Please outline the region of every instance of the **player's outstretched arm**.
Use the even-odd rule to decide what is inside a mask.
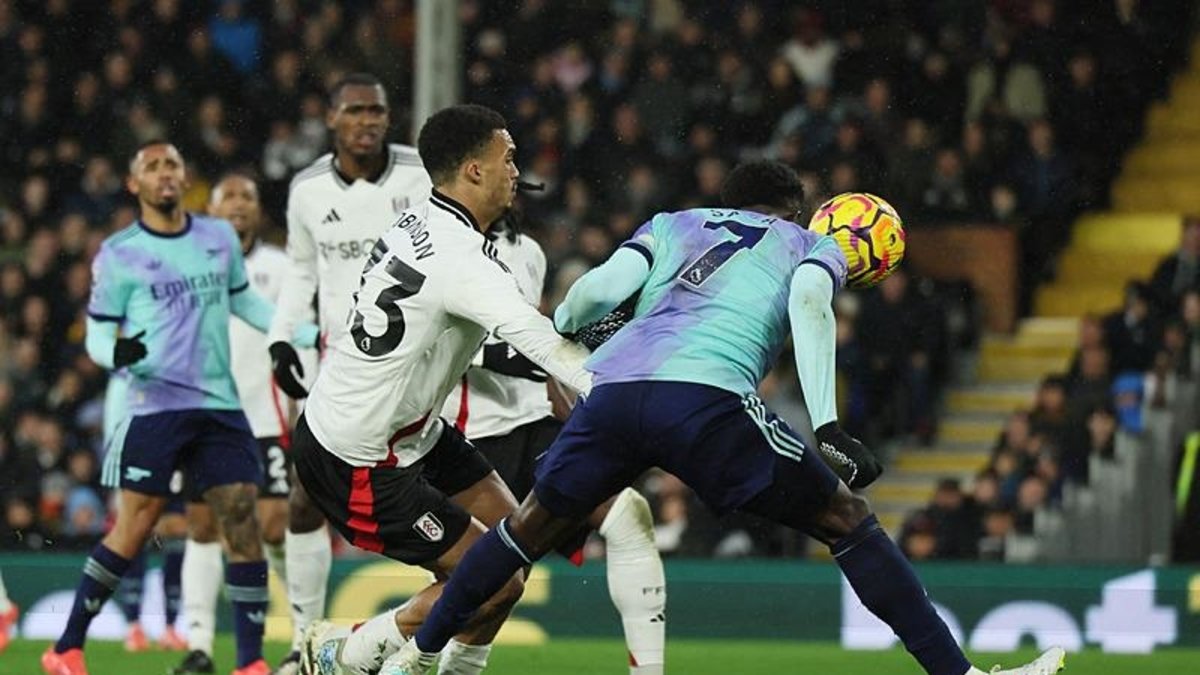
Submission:
[[[524,299],[513,277],[498,265],[480,255],[478,262],[474,261],[460,270],[455,287],[447,290],[444,301],[447,312],[474,322],[508,343],[530,360],[544,368],[547,373],[577,391],[587,394],[591,387],[591,375],[582,367],[590,353],[587,349],[560,336],[549,319],[542,315]]]
[[[276,311],[275,307],[252,288],[248,286],[239,289],[231,290],[230,307],[232,313],[260,332],[265,333],[270,329]]]
[[[554,327],[563,334],[573,334],[583,327],[601,318],[642,288],[650,273],[650,259],[644,251],[628,246],[622,246],[615,251],[606,262],[583,275],[572,285],[563,301],[554,312]]]
[[[797,371],[818,441],[818,450],[824,462],[850,487],[864,487],[874,481],[882,472],[882,468],[872,453],[860,442],[842,430],[837,421],[835,388],[836,324],[832,308],[834,279],[823,266],[816,264],[801,264],[794,273],[790,289],[789,312]]]

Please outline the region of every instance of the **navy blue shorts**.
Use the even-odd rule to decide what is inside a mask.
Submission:
[[[212,487],[236,483],[261,484],[263,471],[259,446],[243,413],[237,410],[214,410],[194,409],[133,416],[119,426],[105,462],[102,479],[105,485],[151,495],[168,497],[179,492],[172,489],[172,476],[178,469],[183,475],[183,497],[195,501]]]
[[[679,477],[718,515],[738,510],[756,513],[777,522],[799,528],[826,508],[840,481],[783,421],[770,412],[756,396],[740,396],[712,386],[678,382],[636,382],[599,385],[575,408],[545,459],[538,464],[535,491],[540,503],[558,517],[582,517],[651,468],[658,467]]]

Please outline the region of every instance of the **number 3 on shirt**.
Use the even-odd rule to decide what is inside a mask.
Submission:
[[[384,288],[376,299],[374,305],[386,314],[387,328],[381,335],[370,335],[364,326],[364,314],[356,309],[352,316],[351,334],[358,349],[366,355],[375,357],[383,355],[395,349],[402,339],[406,328],[403,312],[398,304],[401,300],[411,297],[420,291],[426,279],[424,275],[394,256],[387,264],[384,271],[395,280],[396,284]]]
[[[707,250],[702,256],[680,274],[679,278],[685,282],[697,287],[701,285],[740,250],[753,248],[766,235],[767,229],[748,225],[732,220],[705,222],[704,228],[709,229],[725,228],[735,235],[736,239],[724,241]]]

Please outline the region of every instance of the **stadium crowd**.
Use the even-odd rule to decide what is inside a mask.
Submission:
[[[1183,217],[1180,249],[1160,262],[1150,279],[1129,283],[1122,306],[1103,316],[1089,315],[1080,320],[1078,344],[1067,373],[1048,376],[1039,385],[1032,408],[1013,412],[996,442],[988,467],[975,478],[971,494],[965,494],[956,480],[942,480],[930,505],[908,519],[901,537],[906,551],[913,558],[981,558],[1002,560],[1004,538],[1009,532],[1032,533],[1035,510],[1059,503],[1065,484],[1087,485],[1092,458],[1112,461],[1117,431],[1139,434],[1145,430],[1144,411],[1169,408],[1175,401],[1178,382],[1200,378],[1200,216]],[[1195,533],[1177,532],[1176,555],[1181,555],[1181,545],[1195,552]]]
[[[575,277],[604,258],[652,212],[717,204],[720,182],[737,161],[764,156],[784,159],[803,173],[811,208],[833,193],[867,189],[891,199],[911,226],[1004,222],[1021,232],[1026,289],[1045,277],[1077,211],[1102,205],[1123,150],[1139,134],[1142,109],[1165,88],[1165,64],[1181,60],[1187,2],[1123,0],[910,0],[706,2],[699,0],[461,0],[464,99],[502,110],[516,139],[524,179],[546,187],[523,198],[523,225],[544,245],[550,264],[544,307],[552,308]],[[148,138],[171,138],[188,158],[192,184],[184,203],[199,209],[218,173],[239,167],[259,176],[276,238],[283,237],[282,211],[289,178],[328,148],[324,90],[343,73],[362,69],[380,76],[391,95],[395,140],[408,138],[415,31],[413,3],[406,0],[214,0],[206,3],[177,0],[0,0],[0,459],[1,549],[38,549],[88,543],[104,530],[108,509],[97,481],[104,374],[83,353],[83,315],[90,287],[89,262],[103,237],[135,219],[122,179],[128,155]],[[937,393],[951,373],[949,354],[971,336],[951,317],[971,310],[959,292],[901,272],[875,292],[839,299],[839,360],[847,428],[871,441],[906,435],[932,440]],[[1009,422],[990,478],[976,482],[976,501],[1003,500],[979,516],[989,532],[993,516],[1021,528],[1026,500],[1052,499],[1062,478],[1080,479],[1078,463],[1042,461],[1038,442],[1066,425],[1064,393],[1104,391],[1120,357],[1084,340],[1076,375],[1044,385],[1037,409]],[[740,521],[713,523],[668,476],[648,483],[657,504],[661,547],[680,554],[778,554],[792,549],[778,534]],[[803,414],[788,358],[763,387],[769,403],[786,416]],[[1101,452],[1121,414],[1100,404],[1082,411],[1090,436],[1071,453]],[[945,502],[966,501],[956,486],[944,485]],[[1030,471],[1043,479],[1042,495],[1031,486]],[[1192,337],[1186,314],[1176,333]]]

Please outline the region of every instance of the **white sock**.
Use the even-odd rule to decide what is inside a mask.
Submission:
[[[347,639],[342,650],[341,663],[352,668],[354,672],[377,672],[382,666],[384,660],[400,649],[406,641],[395,621],[397,610],[391,609],[370,619],[356,628]]]
[[[666,592],[663,565],[654,541],[653,518],[646,499],[629,487],[620,493],[598,531],[606,541],[607,567],[607,580],[611,599],[621,616],[629,654],[631,675],[662,675],[665,658],[665,616]]]
[[[264,541],[263,544],[264,555],[269,567],[286,587],[287,581],[287,571],[285,545],[283,543],[273,544]]]
[[[220,542],[200,543],[189,538],[186,542],[181,574],[183,612],[187,627],[188,650],[199,650],[212,655],[218,596],[223,580],[222,548]]]
[[[969,670],[965,675],[988,675],[988,673],[977,668],[972,666]]]
[[[486,667],[492,644],[478,645],[468,645],[460,642],[456,639],[452,639],[441,652],[439,675],[479,675]]]
[[[294,533],[288,530],[285,536],[287,579],[287,592],[292,611],[293,625],[293,650],[300,650],[304,632],[310,623],[324,617],[327,586],[332,563],[332,546],[328,532],[323,526],[311,533]]]
[[[2,574],[0,574],[0,614],[8,611],[11,607],[11,603],[4,583]]]

